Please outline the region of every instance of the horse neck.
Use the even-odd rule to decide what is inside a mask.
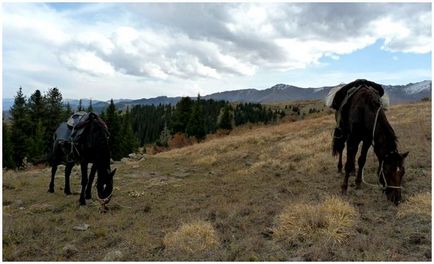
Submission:
[[[397,148],[396,137],[394,132],[388,121],[385,117],[384,113],[381,109],[377,122],[373,141],[374,143],[374,151],[378,158],[381,162],[385,156],[392,152],[396,152]]]
[[[110,158],[108,142],[102,127],[94,123],[91,123],[92,129],[87,130],[87,133],[96,133],[97,135],[92,137],[86,136],[83,137],[84,140],[89,140],[90,137],[91,142],[83,142],[84,151],[88,153],[92,153],[94,161],[99,169],[105,169],[110,168]],[[96,121],[91,121],[94,122]]]

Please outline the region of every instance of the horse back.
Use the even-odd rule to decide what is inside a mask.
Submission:
[[[372,130],[373,122],[377,111],[382,104],[380,96],[377,92],[376,89],[372,89],[372,87],[364,87],[360,89],[349,99],[348,104],[343,113],[344,117],[344,121],[350,133],[355,132],[362,133],[366,133]]]
[[[358,79],[340,88],[335,94],[333,100],[331,104],[331,107],[336,110],[339,110],[341,106],[348,94],[348,91],[352,88],[357,87],[361,88],[362,87],[370,87],[376,91],[381,98],[384,94],[384,90],[382,86],[381,85],[374,82],[363,79]]]

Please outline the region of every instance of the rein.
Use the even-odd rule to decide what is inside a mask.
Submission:
[[[380,166],[380,170],[378,176],[378,180],[377,184],[372,184],[365,181],[364,176],[364,170],[363,168],[362,175],[362,179],[363,183],[369,186],[376,187],[380,187],[383,191],[387,189],[387,188],[398,189],[403,189],[403,187],[402,186],[398,186],[388,185],[383,170],[384,158],[381,162]],[[376,113],[376,114],[373,127],[372,140],[372,146],[375,147],[375,142],[374,142],[376,126],[378,122],[378,117],[379,113],[382,108],[381,104]],[[380,180],[380,176],[382,177],[384,182],[384,186],[381,185]],[[395,152],[394,151],[386,155],[385,158],[390,154]]]

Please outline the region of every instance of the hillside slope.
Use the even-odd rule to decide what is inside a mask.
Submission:
[[[340,198],[339,191],[344,176],[337,173],[335,159],[330,155],[331,134],[334,123],[334,114],[301,121],[251,129],[240,129],[225,137],[209,140],[203,143],[151,156],[146,155],[144,159],[116,162],[115,190],[108,214],[99,214],[97,202],[91,200],[86,207],[78,207],[79,178],[77,166],[73,170],[72,189],[76,195],[63,196],[63,169],[59,170],[54,194],[47,193],[50,169],[36,168],[23,172],[3,171],[3,260],[65,260],[98,261],[110,259],[129,261],[178,260],[277,260],[402,261],[431,261],[431,210],[421,210],[406,215],[408,208],[419,208],[421,202],[409,203],[411,197],[431,191],[431,104],[427,102],[392,106],[386,114],[399,138],[399,150],[410,152],[406,165],[403,196],[404,202],[396,208],[378,189],[363,185],[361,190],[354,190],[354,177],[350,177],[349,195]],[[342,244],[304,240],[289,244],[280,242],[273,233],[278,223],[278,216],[289,206],[297,204],[317,205],[334,195],[347,202],[357,212],[357,219]],[[217,241],[211,239],[213,247],[199,253],[187,253],[167,242],[169,238],[182,246],[186,241],[178,238],[186,229],[178,229],[183,225],[201,220],[211,225],[200,225],[213,230]],[[367,180],[374,182],[378,162],[370,149],[365,171]],[[322,224],[315,221],[322,216],[312,215],[309,219],[320,229]],[[73,226],[90,225],[85,231],[74,231]]]

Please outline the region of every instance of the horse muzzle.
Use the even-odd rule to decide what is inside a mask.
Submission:
[[[385,192],[386,192],[387,199],[395,204],[396,206],[400,204],[401,200],[401,190],[399,189],[393,189],[387,188]]]
[[[112,197],[113,186],[111,185],[107,185],[101,186],[98,188],[98,200],[102,206],[109,203]]]

